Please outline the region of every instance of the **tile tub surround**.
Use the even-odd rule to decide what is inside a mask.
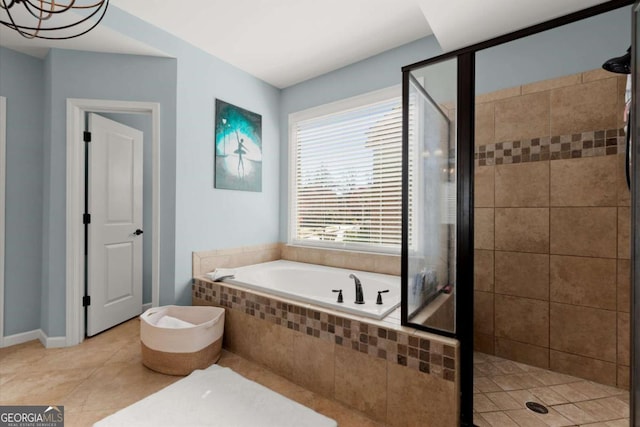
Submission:
[[[232,268],[277,260],[281,259],[340,268],[344,268],[399,276],[401,271],[400,256],[396,255],[381,254],[298,246],[281,243],[268,244],[206,251],[192,252],[192,277],[200,277],[217,268]]]
[[[218,268],[232,268],[272,261],[281,259],[281,243],[273,243],[269,244],[257,245],[235,248],[230,248],[206,251],[192,252],[192,277],[199,277]]]
[[[227,309],[224,344],[230,351],[256,361],[277,373],[316,392],[337,400],[362,412],[373,419],[392,425],[412,425],[433,422],[443,426],[456,425],[458,409],[457,398],[459,347],[456,341],[401,326],[396,312],[382,321],[375,321],[293,302],[226,284],[212,282],[207,279],[196,278],[193,287],[193,304],[222,306]]]
[[[625,79],[599,70],[595,70],[478,97],[475,187],[475,346],[477,350],[536,366],[623,388],[629,385],[629,229],[629,192],[626,187],[624,168],[623,98]],[[526,121],[527,114],[535,114],[536,120]]]

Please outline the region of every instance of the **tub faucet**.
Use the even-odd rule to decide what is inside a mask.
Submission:
[[[365,304],[364,300],[362,286],[360,281],[358,277],[351,273],[348,277],[354,279],[355,285],[355,289],[356,297],[355,304]]]

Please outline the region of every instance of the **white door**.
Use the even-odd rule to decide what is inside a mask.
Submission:
[[[94,114],[89,114],[89,130],[91,134],[91,142],[87,144],[88,150],[88,211],[91,220],[88,226],[87,288],[90,301],[87,311],[87,335],[91,336],[140,314],[142,310],[142,258],[143,242],[142,238],[143,198],[143,132]]]

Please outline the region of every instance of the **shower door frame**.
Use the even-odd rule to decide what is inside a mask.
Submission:
[[[613,0],[454,51],[402,67],[403,79],[403,206],[401,268],[402,282],[401,325],[457,339],[460,343],[459,372],[460,426],[473,426],[473,327],[474,295],[473,283],[474,277],[473,211],[474,165],[475,69],[475,53],[483,50],[634,4],[638,5],[640,0]],[[456,239],[455,332],[449,332],[410,322],[408,318],[408,221],[409,215],[408,188],[408,175],[409,75],[414,70],[456,57],[458,61],[457,89],[458,93],[458,110],[456,147],[457,151],[457,202]],[[631,332],[632,336],[631,357],[631,375],[630,394],[631,420],[638,418],[636,425],[640,426],[640,328],[634,328],[632,323]],[[632,320],[640,316],[640,262],[637,275],[634,266],[640,259],[640,233],[635,233],[632,226],[632,294]],[[637,215],[640,219],[640,187],[632,185],[632,225]],[[632,182],[640,182],[640,172],[633,161]],[[638,117],[639,126],[633,125],[635,140],[640,140],[640,117]],[[631,154],[640,161],[640,143]],[[640,76],[635,76],[639,83],[634,90],[640,95]],[[634,109],[636,115],[640,115],[639,109]],[[634,108],[637,100],[634,95]],[[635,293],[636,283],[639,291]]]
[[[630,255],[631,263],[631,340],[630,350],[631,364],[630,405],[630,426],[640,425],[640,328],[633,326],[638,324],[640,320],[640,231],[633,226],[640,217],[640,170],[637,166],[640,159],[640,144],[632,144],[633,141],[640,141],[640,98],[640,75],[638,68],[639,59],[637,54],[640,44],[636,37],[640,28],[635,16],[640,16],[640,0],[634,3],[632,11],[631,59],[632,69],[632,104],[630,118],[627,132],[630,132],[631,156],[630,184],[631,196],[631,251]]]

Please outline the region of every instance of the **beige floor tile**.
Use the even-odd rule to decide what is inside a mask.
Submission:
[[[505,391],[520,390],[524,388],[514,375],[504,375],[500,376],[496,376],[491,379],[497,384]]]
[[[567,384],[572,382],[576,382],[582,379],[568,375],[549,371],[537,374],[537,379],[545,385],[550,386],[562,384]]]
[[[40,360],[45,357],[44,348],[39,341],[32,341],[30,342],[10,347],[1,353],[0,354],[0,375],[17,372],[30,370],[33,366],[38,366]],[[12,351],[8,349],[13,349]]]
[[[2,386],[14,378],[15,375],[13,374],[7,373],[3,373],[5,374],[0,373],[0,391]]]
[[[618,414],[618,411],[614,410],[609,407],[606,407],[596,400],[592,400],[590,401],[579,402],[575,405],[593,417],[595,421],[609,421],[614,420],[620,418],[620,414]]]
[[[492,427],[518,427],[518,424],[505,413],[506,412],[490,412],[482,414],[482,418]]]
[[[498,408],[498,409],[503,411],[507,410],[522,409],[523,405],[512,397],[506,392],[494,392],[492,393],[487,393],[486,395]]]
[[[520,404],[520,408],[524,408],[526,402],[531,401],[535,401],[541,403],[537,397],[529,390],[516,390],[507,392],[510,396]]]
[[[532,393],[545,405],[556,405],[561,404],[568,403],[568,400],[561,395],[554,391],[549,387],[539,387],[528,390]]]
[[[475,389],[479,391],[489,390],[497,386],[505,392],[495,390],[474,394],[474,409],[479,412],[475,415],[476,425],[508,425],[512,421],[521,427],[556,426],[601,425],[607,427],[628,427],[629,405],[629,395],[628,391],[575,377],[550,371],[520,363],[512,362],[497,356],[476,353],[474,356],[476,372],[480,368],[484,373],[473,378]],[[526,409],[525,404],[528,400],[546,405],[549,410],[549,414],[538,414]],[[502,414],[508,415],[510,421],[506,421]],[[514,373],[504,375],[505,371]]]
[[[492,412],[501,410],[497,405],[490,400],[485,394],[479,393],[481,394],[473,394],[473,409],[480,413],[485,412]]]
[[[494,363],[495,366],[505,374],[519,374],[525,372],[516,362],[508,361],[510,360],[505,360],[505,361]]]
[[[139,364],[113,363],[97,369],[83,382],[63,399],[64,406],[79,411],[93,411],[105,409],[118,410],[160,390],[183,377],[165,375],[154,372]]]
[[[548,408],[549,412],[546,414],[538,414],[534,413],[534,417],[535,416],[550,427],[556,427],[573,426],[574,423],[552,408]]]
[[[626,402],[616,397],[607,397],[609,398],[599,399],[596,401],[609,410],[616,414],[616,418],[629,418],[630,414],[629,404]]]
[[[502,389],[494,382],[490,378],[486,377],[474,377],[474,385],[478,390],[480,392],[485,392],[483,393],[501,391]]]
[[[604,424],[608,427],[629,427],[629,420],[627,419],[618,419],[620,420],[609,421]]]
[[[481,414],[477,414],[477,412],[474,416],[473,421],[475,426],[478,427],[491,427],[491,424],[490,424],[483,418]]]
[[[474,365],[474,372],[476,372],[483,376],[503,376],[504,374],[500,369],[493,364],[488,362],[483,363],[478,363]]]
[[[474,352],[473,363],[476,364],[481,363],[485,363],[489,360],[488,357],[489,355],[484,353],[478,352]],[[0,355],[2,354],[1,352]]]
[[[630,403],[630,395],[629,391],[625,390],[623,394],[617,395],[616,398],[617,398],[624,402],[628,404]]]
[[[577,424],[582,424],[589,423],[597,421],[595,418],[574,404],[570,403],[572,404],[567,404],[554,406],[554,409],[571,421]]]
[[[509,417],[516,422],[518,426],[523,427],[547,427],[547,424],[539,419],[535,414],[530,411],[526,409],[518,409],[505,412]]]
[[[590,381],[580,381],[569,384],[573,389],[585,395],[590,399],[598,399],[606,397],[615,396],[626,393],[626,391],[621,389],[600,384]]]
[[[79,369],[92,370],[100,367],[106,363],[109,359],[113,357],[117,350],[101,350],[81,351],[76,345],[73,351],[63,351],[67,349],[53,349],[46,354],[31,371],[37,372],[49,372],[68,369]]]
[[[527,389],[530,388],[539,387],[544,385],[544,383],[543,383],[537,379],[537,375],[528,373],[526,374],[520,374],[516,375],[516,377],[522,386]]]
[[[5,384],[0,391],[0,404],[5,405],[10,405],[14,404],[23,405],[46,405],[55,404],[60,405],[64,398],[81,384],[92,372],[84,369],[69,369],[45,373],[41,372],[29,372],[24,368],[20,373],[16,373],[12,379]]]
[[[529,365],[524,363],[516,362],[514,362],[523,372],[536,373],[536,374],[549,372],[546,369]]]
[[[135,363],[142,363],[141,350],[141,346],[139,341],[134,341],[126,343],[107,360],[105,364],[120,363],[126,362]]]
[[[568,384],[562,384],[549,387],[555,392],[559,394],[571,402],[577,402],[584,401],[590,399],[586,395],[578,391],[573,388]]]

